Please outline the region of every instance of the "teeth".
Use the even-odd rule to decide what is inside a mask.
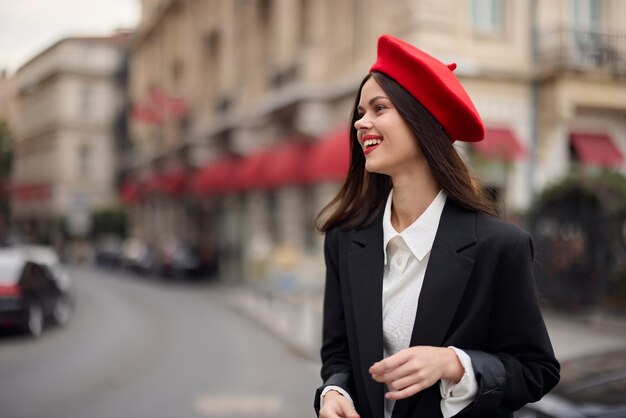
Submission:
[[[379,139],[371,139],[369,140],[364,141],[364,146],[368,147],[371,146],[377,145],[381,143],[383,141]]]

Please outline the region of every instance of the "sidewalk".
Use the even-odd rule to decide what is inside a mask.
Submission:
[[[314,361],[318,361],[321,342],[322,312],[322,302],[323,296],[321,291],[296,291],[282,292],[274,289],[264,288],[256,288],[249,286],[237,286],[230,289],[230,304],[237,311],[264,328],[301,356]]]
[[[239,286],[230,289],[230,304],[234,309],[262,326],[303,357],[319,362],[319,352],[321,341],[322,311],[322,292],[300,291],[281,292],[276,290]],[[580,314],[574,314],[548,309],[544,309],[544,317],[557,357],[561,361],[589,354],[621,348],[626,348],[626,316],[609,315],[599,312]]]
[[[576,314],[546,309],[544,312],[544,316],[557,358],[561,361],[594,353],[603,352],[626,347],[626,316],[609,315],[600,311]]]

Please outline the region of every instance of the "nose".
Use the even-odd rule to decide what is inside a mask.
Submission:
[[[357,131],[364,131],[370,129],[371,129],[372,125],[370,121],[367,119],[365,115],[364,114],[361,118],[355,121],[354,126]]]

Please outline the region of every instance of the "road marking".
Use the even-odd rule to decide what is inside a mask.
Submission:
[[[194,403],[194,409],[203,416],[209,417],[240,416],[270,417],[278,414],[282,408],[283,402],[281,398],[273,395],[244,395],[222,394],[209,394],[198,397]]]

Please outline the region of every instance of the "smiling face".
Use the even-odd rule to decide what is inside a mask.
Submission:
[[[363,85],[357,110],[359,117],[354,124],[357,134],[357,138],[362,148],[366,158],[365,167],[366,171],[389,175],[393,177],[403,172],[409,172],[418,168],[419,162],[424,160],[416,139],[409,127],[387,95],[374,78],[370,77]]]

